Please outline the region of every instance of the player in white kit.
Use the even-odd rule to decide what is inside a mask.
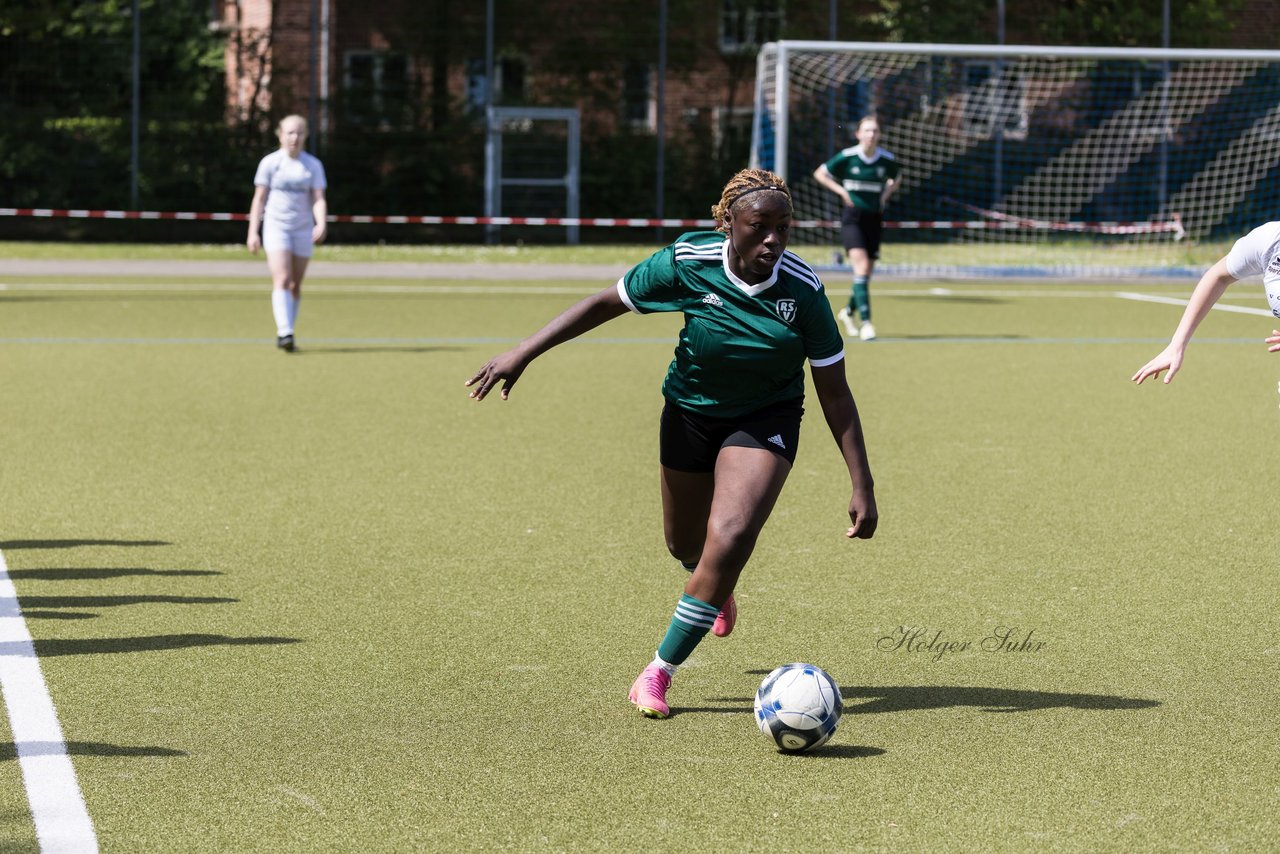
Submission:
[[[1236,242],[1228,253],[1205,272],[1196,286],[1169,345],[1158,355],[1141,368],[1131,379],[1138,384],[1150,377],[1156,377],[1166,371],[1163,382],[1169,383],[1181,367],[1185,349],[1197,327],[1230,285],[1243,278],[1261,275],[1270,309],[1280,319],[1280,221],[1272,221],[1256,228]],[[1265,339],[1270,352],[1280,351],[1280,330],[1273,329],[1271,336]]]
[[[254,180],[255,190],[250,208],[247,247],[254,254],[261,248],[265,249],[273,284],[272,297],[273,313],[277,328],[277,346],[289,353],[295,349],[294,332],[303,280],[315,243],[321,242],[326,235],[327,203],[325,198],[326,176],[321,162],[303,149],[307,135],[307,121],[299,115],[290,115],[281,120],[276,131],[281,147],[260,161]]]

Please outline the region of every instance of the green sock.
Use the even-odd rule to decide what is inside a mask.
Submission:
[[[856,309],[861,321],[866,322],[870,320],[871,316],[869,293],[869,276],[859,276],[854,278],[852,289],[852,297],[849,304],[849,309],[851,313]]]
[[[682,594],[663,640],[657,652],[659,658],[673,665],[681,665],[711,628],[719,612],[718,608],[686,594]]]

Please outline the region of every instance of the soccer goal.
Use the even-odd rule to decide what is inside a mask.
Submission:
[[[795,242],[838,245],[839,200],[810,177],[814,169],[840,150],[858,144],[852,135],[862,115],[876,115],[882,131],[881,143],[903,166],[903,183],[885,211],[886,229],[879,271],[898,275],[1056,275],[1089,276],[1198,275],[1201,262],[1190,247],[1230,242],[1262,222],[1280,218],[1280,51],[1071,48],[782,41],[766,45],[758,57],[752,163],[782,174],[792,187],[800,226]]]
[[[577,108],[489,107],[487,113],[485,192],[485,216],[491,218],[519,217],[529,221],[540,221],[546,217],[575,219],[579,217],[580,151],[580,116]],[[579,243],[578,225],[566,226],[566,243]],[[495,242],[498,236],[498,224],[489,224],[486,236]],[[513,145],[504,144],[509,137]]]

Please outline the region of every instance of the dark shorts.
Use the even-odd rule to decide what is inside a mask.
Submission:
[[[846,252],[851,249],[863,249],[872,260],[878,259],[882,236],[883,214],[865,211],[852,207],[845,207],[842,212],[841,234],[843,246]]]
[[[777,454],[793,464],[796,456],[803,408],[799,399],[773,405],[736,418],[714,418],[695,413],[667,402],[662,411],[660,433],[660,462],[667,468],[687,472],[713,472],[719,451],[725,447],[761,448]]]

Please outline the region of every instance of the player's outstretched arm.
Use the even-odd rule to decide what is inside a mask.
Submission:
[[[1147,363],[1134,374],[1132,381],[1140,385],[1149,377],[1159,378],[1161,373],[1165,374],[1163,382],[1168,384],[1180,369],[1186,345],[1176,345],[1171,343],[1159,354]]]
[[[1137,371],[1130,380],[1139,385],[1149,377],[1158,377],[1164,372],[1163,383],[1168,384],[1180,370],[1186,347],[1198,326],[1229,286],[1237,280],[1227,272],[1226,257],[1217,262],[1203,275],[1195,288],[1169,345],[1158,355]]]
[[[878,526],[878,511],[874,494],[874,481],[869,467],[862,428],[856,405],[845,376],[845,363],[843,359],[835,364],[811,369],[814,386],[826,420],[848,468],[852,486],[849,514],[851,524],[845,533],[848,538],[870,539]]]
[[[625,313],[629,310],[622,300],[616,286],[611,286],[572,306],[514,348],[488,360],[464,385],[473,389],[468,396],[478,401],[483,400],[496,385],[502,383],[501,398],[506,401],[512,388],[530,362],[535,358],[558,344],[565,342]]]
[[[815,181],[837,195],[846,206],[851,206],[853,202],[848,192],[830,171],[824,162],[811,174]]]

